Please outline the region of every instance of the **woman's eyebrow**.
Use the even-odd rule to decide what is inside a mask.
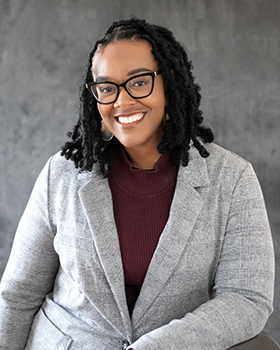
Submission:
[[[108,81],[111,79],[107,76],[100,76],[96,78],[95,81],[96,83]]]
[[[147,68],[138,68],[133,70],[132,70],[127,73],[127,76],[131,76],[139,73],[151,72],[153,71]],[[110,81],[110,77],[106,76],[98,76],[95,80],[96,83],[108,81]]]
[[[144,72],[151,72],[152,70],[145,68],[139,68],[129,71],[127,75],[129,75],[127,76],[133,75]]]

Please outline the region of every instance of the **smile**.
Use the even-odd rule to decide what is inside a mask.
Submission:
[[[132,115],[128,117],[129,116],[125,117],[120,116],[116,119],[118,119],[119,123],[124,124],[130,124],[138,121],[142,119],[145,115],[145,113],[138,113],[133,115]]]

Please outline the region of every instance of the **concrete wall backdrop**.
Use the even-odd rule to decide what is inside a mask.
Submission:
[[[184,45],[195,66],[194,74],[202,89],[205,123],[213,128],[217,143],[237,153],[252,162],[261,183],[269,212],[275,245],[277,269],[276,274],[275,311],[268,322],[266,330],[280,342],[280,275],[280,218],[280,152],[279,148],[280,128],[280,45],[279,41],[280,23],[280,0],[143,0],[139,1],[131,0],[0,0],[0,146],[0,189],[1,193],[0,208],[0,277],[6,264],[17,224],[26,204],[37,175],[49,157],[60,149],[66,138],[65,133],[70,130],[77,117],[78,103],[78,88],[88,54],[93,44],[112,21],[135,15],[172,29],[175,35]]]

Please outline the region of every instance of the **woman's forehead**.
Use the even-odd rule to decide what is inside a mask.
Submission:
[[[129,75],[128,73],[140,68],[145,68],[153,71],[157,69],[157,63],[151,51],[151,45],[145,41],[134,41],[123,40],[111,43],[104,47],[99,47],[92,60],[92,65],[91,69],[94,78],[100,75],[117,79],[119,75],[121,80],[124,75]]]

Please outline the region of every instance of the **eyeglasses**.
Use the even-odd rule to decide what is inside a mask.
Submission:
[[[86,88],[89,89],[96,101],[101,104],[110,104],[115,102],[118,98],[121,86],[123,87],[130,96],[135,99],[139,99],[147,97],[152,94],[154,86],[154,78],[162,73],[154,71],[154,72],[145,73],[134,76],[130,78],[123,83],[119,84],[114,83],[105,81],[106,82],[94,82],[85,84]]]

